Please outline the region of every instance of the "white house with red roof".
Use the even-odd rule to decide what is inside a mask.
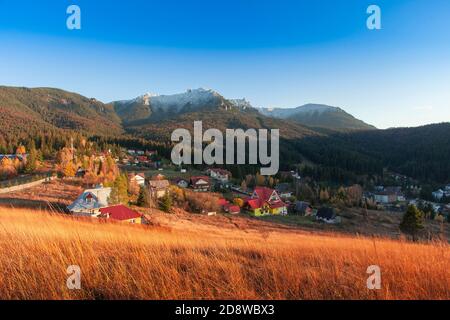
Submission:
[[[208,175],[212,178],[220,181],[221,182],[227,182],[231,179],[232,175],[228,170],[217,168],[211,168],[206,171]]]
[[[196,192],[206,192],[210,190],[211,186],[210,182],[209,177],[205,176],[194,176],[190,178],[190,185],[192,189]]]
[[[275,190],[267,187],[256,187],[251,197],[247,201],[245,205],[247,209],[255,216],[272,215],[287,215],[287,207],[278,194]]]

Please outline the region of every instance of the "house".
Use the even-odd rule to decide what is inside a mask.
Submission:
[[[170,184],[168,180],[164,179],[160,180],[150,180],[149,183],[149,188],[151,197],[155,199],[159,199],[165,196],[169,192],[169,188]]]
[[[142,155],[138,155],[136,158],[137,162],[140,164],[146,164],[150,163],[150,161],[147,157],[147,156]]]
[[[129,173],[128,176],[129,183],[130,185],[134,184],[138,186],[144,186],[145,184],[145,174],[143,173]]]
[[[100,212],[99,218],[102,218],[116,220],[121,222],[125,222],[138,224],[142,224],[142,216],[139,212],[134,211],[123,205],[117,205],[98,209]]]
[[[339,220],[335,213],[333,209],[328,207],[323,207],[319,209],[316,215],[316,220],[331,224],[337,223],[340,221]]]
[[[21,162],[25,161],[27,158],[27,154],[0,154],[0,162],[5,158],[10,160],[12,161],[19,160]]]
[[[239,214],[240,212],[240,207],[236,205],[230,203],[223,206],[224,211],[230,214]]]
[[[220,207],[224,207],[225,205],[229,205],[230,203],[229,201],[223,198],[221,198],[218,200],[218,204]]]
[[[252,214],[256,216],[271,215],[287,215],[287,208],[285,203],[281,199],[277,192],[273,189],[265,187],[256,187],[253,193],[246,203],[246,207]]]
[[[211,186],[210,182],[209,177],[205,176],[194,176],[190,178],[190,185],[192,189],[196,192],[206,192],[210,190]]]
[[[147,157],[151,157],[159,154],[158,153],[157,151],[147,150],[145,151],[145,155],[149,156]]]
[[[396,202],[397,197],[395,194],[384,191],[379,191],[381,192],[374,193],[374,198],[375,202],[380,203],[386,204]]]
[[[80,167],[79,167],[76,172],[75,175],[75,177],[80,178],[84,178],[84,177],[86,174],[86,170]]]
[[[186,179],[182,178],[178,178],[174,180],[174,182],[178,187],[183,188],[188,188],[189,186],[189,181]]]
[[[437,201],[441,201],[444,197],[449,197],[450,199],[450,186],[446,186],[445,188],[444,186],[444,190],[440,189],[432,193],[433,198],[437,200]]]
[[[288,183],[279,183],[275,188],[275,189],[281,198],[286,200],[292,197],[292,191],[290,191],[291,187],[292,186]]]
[[[92,216],[97,217],[100,213],[100,209],[108,206],[109,199],[112,189],[110,188],[104,188],[102,186],[92,189],[87,189],[70,205],[66,208],[74,215],[87,216]]]
[[[374,193],[374,198],[375,202],[383,204],[386,204],[398,202],[403,202],[407,200],[401,190],[401,187],[387,187],[382,190],[383,191],[378,191]]]
[[[296,201],[293,206],[292,210],[295,214],[305,216],[311,216],[312,214],[312,208],[308,202],[302,201]]]
[[[212,178],[224,183],[229,181],[230,180],[232,176],[231,172],[228,171],[224,169],[216,168],[212,168],[214,169],[209,169],[206,171],[208,175]]]

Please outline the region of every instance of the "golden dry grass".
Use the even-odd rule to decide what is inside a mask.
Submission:
[[[392,240],[306,234],[273,232],[268,234],[235,230],[185,231],[99,222],[78,219],[41,212],[0,208],[0,299],[264,299],[450,299],[449,245],[444,243],[416,244]],[[66,268],[70,265],[80,265],[82,272],[82,290],[68,290],[66,286]],[[380,265],[382,273],[382,289],[373,291],[366,288],[366,270],[369,265]]]

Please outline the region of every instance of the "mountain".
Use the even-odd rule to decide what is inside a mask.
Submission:
[[[305,126],[338,131],[369,130],[376,129],[374,126],[367,124],[361,120],[357,119],[340,108],[326,105],[316,104],[308,104],[295,108],[264,108],[258,109],[262,114],[271,117],[282,119],[289,119]]]
[[[169,139],[172,131],[178,128],[192,129],[194,121],[202,121],[204,129],[215,128],[222,130],[229,128],[280,129],[281,136],[287,138],[296,138],[319,134],[293,122],[267,117],[261,114],[245,99],[227,99],[215,91],[199,88],[182,93],[170,95],[145,94],[132,100],[118,101],[110,103],[121,119],[125,128],[136,136],[158,139]]]
[[[177,115],[201,111],[206,111],[212,109],[222,109],[226,110],[235,107],[234,104],[227,100],[216,91],[200,88],[195,90],[190,89],[183,93],[168,95],[145,94],[132,100],[117,101],[110,104],[122,120],[125,126],[130,126],[141,125],[169,119]]]
[[[0,125],[5,135],[15,132],[27,132],[31,134],[44,130],[61,129],[66,129],[75,130],[91,134],[113,134],[123,132],[120,123],[120,119],[117,115],[112,107],[104,104],[97,100],[84,97],[78,94],[51,88],[24,88],[0,86]]]

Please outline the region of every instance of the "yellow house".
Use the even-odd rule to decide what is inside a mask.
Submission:
[[[276,191],[270,188],[264,187],[256,187],[251,197],[247,202],[247,208],[254,216],[275,215],[287,215],[287,208],[285,203],[281,199]]]
[[[139,212],[134,211],[123,205],[115,205],[117,206],[106,207],[100,209],[101,215],[98,217],[115,220],[122,222],[137,224],[142,224],[142,216]]]

